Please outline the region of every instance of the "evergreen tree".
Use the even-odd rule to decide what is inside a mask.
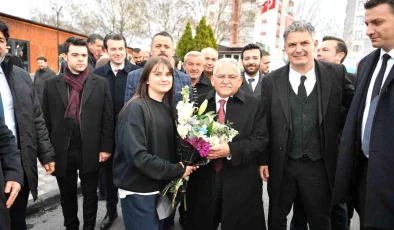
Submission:
[[[217,41],[214,35],[212,27],[209,25],[207,25],[209,32],[211,43],[212,44],[211,48],[213,48],[217,50],[218,50],[218,46]]]
[[[217,47],[216,42],[214,45],[212,42],[212,41],[209,30],[210,26],[206,24],[206,20],[205,17],[203,17],[196,28],[196,35],[194,39],[195,40],[196,50],[200,51],[204,48],[208,47],[212,47],[213,48],[215,44]]]
[[[185,28],[185,30],[180,39],[177,45],[176,52],[177,55],[180,60],[184,61],[184,56],[189,52],[195,50],[195,43],[192,35],[192,31],[191,27],[190,22],[188,22]]]

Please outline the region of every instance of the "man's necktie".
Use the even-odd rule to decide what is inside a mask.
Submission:
[[[306,78],[306,76],[302,75],[300,79],[301,80],[300,84],[298,88],[298,96],[303,100],[305,100],[307,98],[307,94],[305,86],[305,83],[304,85]]]
[[[222,124],[224,124],[225,120],[225,115],[224,106],[226,102],[226,100],[221,99],[220,101],[219,99],[220,107],[218,113],[218,122]],[[216,159],[214,163],[214,168],[216,172],[218,172],[222,169],[223,165],[223,159],[219,158],[220,159]]]
[[[373,120],[377,105],[378,104],[381,87],[386,69],[387,67],[387,62],[390,57],[388,53],[384,54],[382,58],[383,58],[382,65],[379,71],[375,81],[371,97],[371,101],[368,113],[368,116],[365,125],[364,130],[364,134],[362,140],[362,150],[366,157],[369,157],[370,140]]]
[[[248,85],[249,89],[253,92],[254,92],[252,84],[255,80],[254,78],[249,78],[248,81],[249,82]]]
[[[1,92],[0,94],[0,112],[1,122],[4,123],[5,123],[4,110],[2,99]]]

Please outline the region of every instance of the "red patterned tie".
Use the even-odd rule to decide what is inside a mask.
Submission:
[[[220,107],[218,111],[218,122],[222,124],[226,123],[225,122],[225,115],[224,106],[226,102],[226,100],[223,99],[219,100],[220,106]],[[221,159],[216,159],[214,163],[214,168],[216,172],[218,172],[222,169],[223,165],[223,159],[219,158]]]

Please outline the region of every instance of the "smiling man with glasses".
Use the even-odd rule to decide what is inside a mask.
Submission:
[[[265,229],[261,182],[258,171],[258,158],[266,158],[260,154],[268,143],[266,123],[266,115],[263,111],[262,103],[259,103],[259,99],[243,92],[240,88],[243,80],[239,69],[239,65],[235,59],[223,58],[216,62],[211,80],[214,90],[200,96],[199,101],[200,105],[206,98],[208,102],[207,111],[217,112],[217,118],[218,122],[227,124],[229,122],[233,123],[232,127],[240,133],[231,142],[227,143],[222,141],[219,146],[211,147],[208,156],[211,162],[191,175],[188,182],[187,195],[187,218],[185,230],[208,229],[212,230],[217,229],[220,221],[222,229],[230,230],[249,229]],[[249,114],[246,120],[244,114]]]

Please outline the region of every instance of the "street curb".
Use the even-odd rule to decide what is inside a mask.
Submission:
[[[60,192],[58,189],[43,194],[39,196],[35,202],[33,200],[29,200],[27,205],[26,212],[26,217],[49,210],[59,205],[60,203]],[[77,187],[77,194],[80,195],[81,191],[80,182],[78,182]]]

